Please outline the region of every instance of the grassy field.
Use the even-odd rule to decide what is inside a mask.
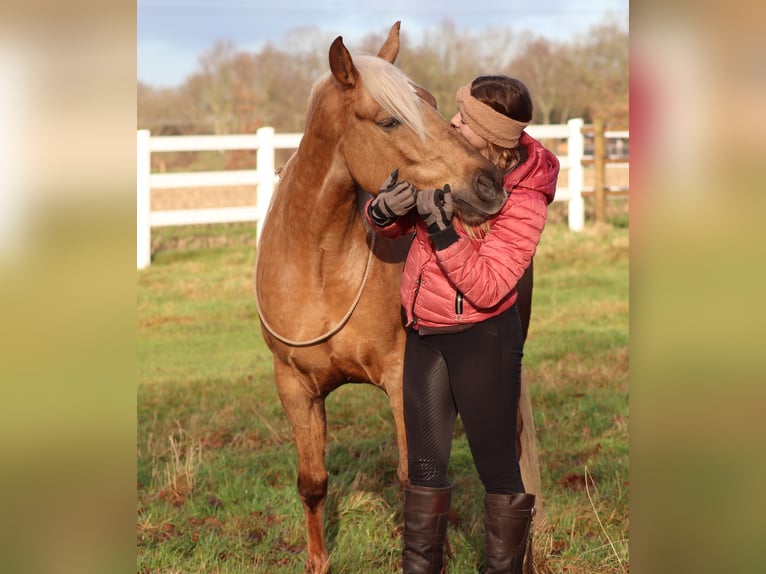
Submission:
[[[138,453],[137,572],[142,573],[302,573],[305,547],[302,511],[295,486],[296,461],[289,428],[272,381],[270,355],[261,338],[252,289],[255,229],[250,224],[156,230],[152,266],[138,273]],[[582,574],[628,572],[628,287],[629,243],[626,225],[590,227],[577,235],[555,220],[547,228],[536,258],[533,317],[525,357],[525,382],[529,385],[538,433],[547,521],[537,532],[534,551],[539,572]],[[368,385],[347,385],[331,395],[327,402],[329,494],[326,510],[326,527],[334,574],[398,572],[400,556],[401,516],[393,425],[384,394]],[[448,535],[455,555],[449,560],[449,572],[475,573],[482,557],[481,490],[462,429],[458,424],[451,463],[454,516]]]

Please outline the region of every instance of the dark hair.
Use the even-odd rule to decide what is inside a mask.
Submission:
[[[517,121],[524,122],[531,121],[533,113],[533,103],[528,89],[524,83],[517,79],[502,75],[488,75],[475,78],[471,83],[471,95],[478,100],[486,104],[498,112]],[[504,148],[489,142],[484,155],[505,173],[524,161],[527,157],[527,149],[520,144],[512,149]]]
[[[488,76],[480,76],[474,79],[471,84],[471,95],[506,116],[521,122],[531,122],[533,111],[533,103],[527,87],[518,79],[500,75],[490,75]]]

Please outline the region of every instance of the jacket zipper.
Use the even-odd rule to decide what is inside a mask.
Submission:
[[[455,313],[458,317],[463,314],[463,302],[464,296],[460,291],[456,291],[455,308]]]
[[[412,318],[412,327],[416,326],[418,322],[418,318],[415,314],[415,308],[417,297],[418,296],[422,278],[418,277],[416,284],[416,288],[413,296],[411,310]]]

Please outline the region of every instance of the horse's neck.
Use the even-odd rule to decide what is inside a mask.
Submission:
[[[366,194],[358,189],[348,173],[339,172],[326,149],[315,154],[310,148],[290,162],[290,171],[280,185],[287,185],[283,217],[292,219],[295,224],[300,226],[300,237],[309,237],[326,254],[346,254],[354,242],[365,236],[365,228],[360,208]]]

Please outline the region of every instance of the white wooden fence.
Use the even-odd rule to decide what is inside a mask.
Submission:
[[[259,234],[277,179],[275,171],[275,149],[296,149],[302,137],[300,133],[276,134],[271,126],[257,129],[255,134],[242,135],[196,136],[151,136],[149,130],[137,130],[137,269],[147,268],[151,260],[151,231],[152,227],[251,221],[259,222],[256,234]],[[568,201],[568,220],[570,229],[580,231],[584,226],[583,179],[584,136],[582,119],[572,119],[566,124],[528,126],[527,133],[538,139],[562,139],[568,142],[567,155],[559,156],[562,171],[568,172],[567,187],[557,187],[556,201]],[[220,187],[234,185],[257,185],[257,201],[255,206],[180,210],[152,211],[150,195],[152,189],[195,187]],[[256,150],[256,169],[207,172],[173,173],[151,173],[151,154],[158,152],[201,151],[207,150]],[[607,137],[627,137],[627,132],[607,133]]]
[[[149,265],[151,258],[151,228],[165,226],[253,221],[262,222],[269,204],[276,180],[275,165],[275,149],[297,149],[302,137],[301,133],[285,134],[276,134],[271,126],[258,129],[256,134],[239,135],[171,136],[151,136],[149,130],[138,130],[137,137],[137,267],[141,269]],[[257,187],[256,206],[155,211],[151,210],[150,202],[151,189],[216,187],[251,184]],[[256,169],[207,172],[167,173],[151,173],[151,153],[158,152],[201,151],[208,150],[256,150]],[[259,234],[262,226],[256,227]]]

